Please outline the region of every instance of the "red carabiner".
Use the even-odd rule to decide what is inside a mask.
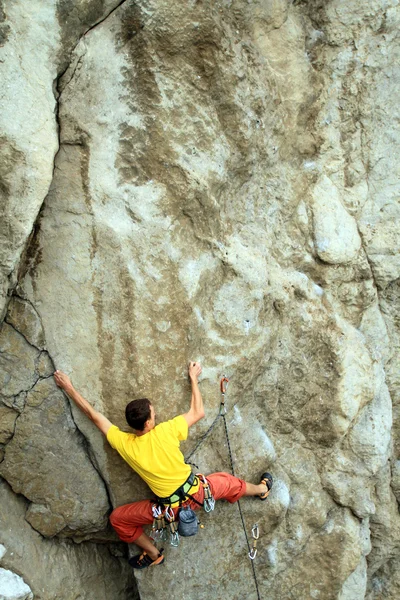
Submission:
[[[220,385],[221,394],[225,394],[229,383],[229,379],[226,377],[224,376],[221,378]]]

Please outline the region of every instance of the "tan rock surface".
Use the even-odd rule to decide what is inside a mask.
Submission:
[[[51,537],[57,534],[70,535],[83,535],[103,529],[107,523],[108,500],[104,485],[94,468],[86,452],[83,441],[72,420],[66,400],[51,378],[40,380],[27,395],[26,404],[22,413],[17,419],[12,439],[7,445],[4,458],[0,466],[0,473],[10,484],[15,492],[23,495],[33,502],[26,516],[31,525],[42,534]]]
[[[6,317],[6,321],[10,324],[20,333],[21,333],[30,344],[41,350],[44,349],[45,343],[43,330],[39,315],[31,304],[25,300],[14,296],[11,300],[8,306],[8,311]]]
[[[256,566],[262,598],[372,600],[398,595],[399,531],[400,382],[398,176],[398,31],[400,12],[397,0],[307,2],[267,1],[181,4],[168,0],[80,3],[49,3],[36,20],[37,33],[53,27],[47,42],[52,51],[37,57],[44,97],[51,98],[49,83],[58,74],[57,116],[60,127],[60,149],[52,165],[56,145],[35,137],[30,119],[7,146],[5,164],[16,165],[6,189],[9,209],[23,230],[19,238],[10,227],[4,262],[5,287],[15,285],[20,252],[44,198],[29,248],[19,265],[18,287],[0,332],[0,378],[3,405],[20,413],[0,470],[15,488],[32,500],[25,519],[44,534],[107,539],[103,519],[110,500],[114,507],[150,493],[74,406],[73,420],[62,395],[49,382],[53,363],[68,372],[81,392],[116,425],[124,426],[124,406],[132,397],[146,395],[154,400],[160,420],[186,410],[190,396],[184,365],[192,357],[204,362],[202,386],[208,417],[194,428],[184,450],[188,453],[219,410],[218,380],[223,372],[230,376],[227,417],[237,475],[256,481],[267,467],[276,477],[269,502],[247,499],[241,503],[248,532],[256,521],[262,530]],[[156,570],[137,575],[142,598],[209,598],[257,598],[236,507],[221,504],[214,515],[202,517],[205,527],[197,538],[168,551],[161,582]],[[221,423],[193,459],[205,472],[230,468]],[[22,219],[14,207],[25,188],[23,181],[35,170],[41,172]],[[47,108],[41,115],[46,136],[58,129]],[[64,457],[72,443],[77,463],[54,459],[52,453]],[[46,478],[32,458],[43,455]],[[39,149],[36,163],[29,153],[34,142]],[[19,2],[10,13],[23,21]],[[16,64],[9,58],[11,75]]]
[[[18,413],[12,409],[5,407],[0,406],[0,444],[5,444],[10,440],[14,433],[15,423]]]
[[[118,548],[113,548],[114,556],[105,545],[89,543],[74,544],[71,540],[50,540],[43,537],[32,528],[24,519],[28,503],[21,497],[16,497],[4,480],[0,479],[0,528],[3,550],[0,560],[1,567],[19,574],[23,573],[25,583],[32,589],[34,600],[60,600],[66,598],[80,597],[84,600],[124,600],[128,598],[134,600],[138,598],[132,575],[126,565],[126,561],[120,558]]]

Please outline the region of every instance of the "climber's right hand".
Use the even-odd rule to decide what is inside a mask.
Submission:
[[[73,390],[73,386],[69,377],[64,373],[62,371],[56,370],[54,374],[54,378],[57,385],[59,387],[68,393],[68,391]]]
[[[188,367],[188,374],[191,381],[197,381],[202,371],[202,368],[200,363],[198,362],[194,362],[190,361]]]

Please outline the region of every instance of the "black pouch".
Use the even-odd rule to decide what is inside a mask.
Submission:
[[[178,531],[179,535],[186,537],[195,535],[198,531],[199,527],[199,523],[196,515],[194,511],[189,507],[182,507],[179,512],[179,520]]]

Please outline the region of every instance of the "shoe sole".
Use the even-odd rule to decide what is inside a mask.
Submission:
[[[264,483],[266,484],[268,488],[268,492],[259,496],[262,501],[264,501],[268,498],[270,490],[272,489],[273,483],[273,479],[271,474],[269,473],[264,473],[261,479],[260,483]]]
[[[151,563],[147,565],[141,566],[134,566],[129,560],[128,562],[133,569],[136,570],[141,570],[157,565],[161,565],[164,561],[165,557],[166,556],[162,555],[157,559],[155,560]]]

